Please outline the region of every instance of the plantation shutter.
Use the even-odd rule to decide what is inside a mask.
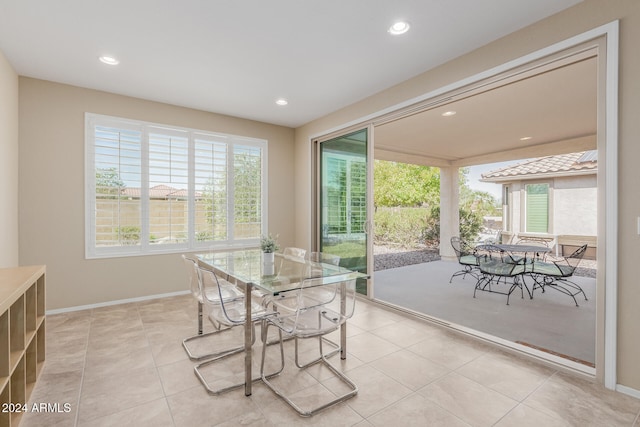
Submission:
[[[86,113],[85,118],[86,133],[85,138],[86,159],[85,176],[85,254],[87,258],[182,252],[186,250],[256,246],[260,241],[266,217],[267,140],[173,127]]]
[[[549,203],[548,198],[549,188],[548,184],[528,184],[526,187],[526,232],[537,232],[548,233],[548,213]]]
[[[186,132],[170,131],[159,128],[150,128],[148,137],[149,143],[149,187],[148,194],[149,242],[153,244],[165,244],[186,243],[188,239],[188,136]]]
[[[262,166],[261,162],[262,156],[260,147],[240,145],[235,144],[233,147],[233,167],[234,215],[233,222],[234,226],[233,230],[235,239],[242,239],[259,238],[261,234],[261,215],[262,205],[261,182]]]
[[[228,147],[226,142],[211,140],[203,136],[198,135],[195,139],[195,234],[196,241],[200,242],[213,241],[224,241],[228,239],[227,226],[228,221],[227,196],[228,192],[227,188],[228,172],[227,174]]]
[[[141,207],[138,194],[132,194],[127,185],[139,188],[142,178],[141,168],[142,132],[132,129],[96,125],[93,134],[94,138],[93,151],[95,182],[93,220],[93,233],[94,246],[129,246],[140,245],[141,215]]]

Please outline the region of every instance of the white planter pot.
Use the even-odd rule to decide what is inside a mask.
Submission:
[[[273,275],[274,273],[274,253],[263,253],[263,269],[262,274],[266,276],[267,275]]]

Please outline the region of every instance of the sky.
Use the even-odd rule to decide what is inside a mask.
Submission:
[[[484,165],[470,166],[468,175],[469,181],[468,183],[470,188],[477,190],[489,192],[491,194],[499,201],[501,201],[502,195],[502,185],[498,183],[490,183],[480,182],[481,174],[498,169],[502,168],[509,165],[520,163],[522,161],[514,160],[516,161],[511,161],[487,164]]]

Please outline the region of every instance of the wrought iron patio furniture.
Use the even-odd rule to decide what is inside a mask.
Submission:
[[[575,296],[582,294],[586,302],[588,299],[582,287],[576,283],[567,279],[573,276],[587,249],[586,243],[568,256],[552,262],[546,262],[535,260],[531,266],[530,274],[534,281],[534,285],[532,291],[539,288],[544,293],[547,287],[558,291],[572,297],[576,306],[579,306]]]
[[[516,260],[507,252],[495,245],[482,245],[483,254],[478,256],[479,268],[481,274],[476,284],[474,291],[474,299],[478,290],[505,295],[507,296],[507,305],[509,305],[510,296],[516,289],[520,288],[522,298],[524,298],[524,287],[531,298],[532,295],[524,281],[523,275],[527,271],[526,266],[525,259]],[[508,289],[498,289],[503,286]]]
[[[457,236],[453,236],[450,241],[456,255],[458,262],[463,268],[463,269],[454,273],[450,279],[450,284],[453,278],[459,276],[463,276],[463,280],[468,274],[477,279],[479,278],[478,269],[479,265],[476,255],[476,249],[467,242]]]
[[[203,321],[205,304],[209,310],[220,305],[220,294],[216,288],[203,288],[198,267],[198,262],[196,259],[183,255],[181,256],[186,269],[192,295],[197,300],[198,332],[196,335],[183,339],[183,346],[189,358],[196,361],[216,357],[231,352],[235,352],[242,351],[242,346],[229,349],[197,354],[189,347],[189,343],[225,331],[217,320],[209,318],[215,329],[214,331],[204,333],[204,328]],[[223,298],[230,300],[242,298],[242,293],[233,288],[224,288]]]
[[[324,353],[322,345],[324,336],[339,329],[353,315],[355,304],[355,279],[331,283],[327,283],[323,278],[310,278],[303,281],[302,286],[297,294],[297,304],[294,310],[278,310],[277,316],[266,318],[262,326],[263,340],[267,337],[269,326],[276,326],[281,340],[284,334],[295,337],[296,355],[298,351],[298,339],[317,338],[320,349],[320,357],[304,365],[297,364],[299,368],[304,369],[319,363],[327,368],[343,383],[347,386],[348,391],[330,400],[312,408],[304,409],[285,393],[282,388],[274,385],[264,373],[267,346],[263,346],[261,368],[262,379],[267,386],[302,416],[310,416],[324,409],[353,397],[357,394],[358,388],[350,379],[331,364]],[[318,294],[314,292],[310,299],[308,293],[321,286],[326,292],[321,293],[325,299],[320,301],[316,299]],[[280,347],[280,355],[283,365],[285,359],[283,347]]]
[[[515,244],[518,245],[523,245],[531,247],[539,247],[544,248],[539,252],[534,252],[535,256],[535,259],[543,260],[544,261],[548,252],[550,251],[550,245],[553,240],[548,238],[520,235]]]

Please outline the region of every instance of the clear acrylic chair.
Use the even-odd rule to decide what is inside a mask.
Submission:
[[[244,295],[244,290],[229,282],[226,278],[222,278],[212,269],[201,264],[198,268],[204,291],[205,301],[213,292],[217,290],[220,303],[211,310],[209,317],[212,321],[229,328],[240,326],[245,326],[246,312],[246,299]],[[245,350],[243,343],[238,351],[223,354],[217,357],[209,359],[195,366],[194,370],[196,375],[209,394],[216,395],[244,386],[244,381],[229,384],[216,388],[207,380],[204,368],[223,359]],[[251,303],[252,335],[252,346],[255,341],[255,324],[274,314],[269,308],[259,302],[252,299]],[[227,299],[222,296],[231,292],[238,292],[242,294],[242,298]],[[282,371],[284,364],[278,370],[268,376],[278,375]],[[262,378],[258,376],[251,380],[256,381]]]
[[[309,260],[315,262],[325,263],[335,265],[339,265],[341,257],[339,256],[323,252],[314,251],[309,253]]]
[[[346,281],[329,284],[323,284],[323,278],[311,278],[303,281],[301,289],[297,294],[297,305],[293,311],[288,310],[278,311],[275,316],[266,318],[262,327],[263,340],[267,335],[269,327],[274,326],[278,327],[279,337],[282,343],[283,333],[295,338],[296,354],[298,353],[298,339],[317,338],[320,346],[320,357],[309,363],[298,367],[304,369],[319,363],[327,368],[343,383],[347,386],[348,390],[338,396],[312,408],[304,409],[285,393],[281,388],[274,385],[264,373],[267,346],[263,346],[261,366],[261,373],[262,379],[267,386],[302,416],[310,416],[324,409],[353,397],[357,394],[358,388],[350,379],[331,364],[322,350],[322,339],[325,335],[338,330],[353,314],[355,306],[355,280]],[[309,298],[308,293],[318,287],[324,287],[326,300],[318,302],[315,297]],[[286,363],[282,345],[280,348],[282,364]]]
[[[220,294],[217,289],[212,288],[204,289],[203,288],[197,259],[188,256],[182,255],[182,259],[185,266],[190,288],[192,295],[197,301],[198,328],[197,335],[183,339],[183,346],[189,358],[196,361],[216,357],[231,352],[237,352],[243,349],[239,347],[212,352],[202,353],[199,354],[189,347],[189,343],[194,342],[203,338],[226,331],[221,326],[221,324],[214,319],[210,319],[215,329],[213,332],[204,333],[203,317],[205,304],[209,310],[217,308],[220,304]],[[230,300],[243,298],[243,294],[232,288],[226,288],[223,294],[225,299]]]
[[[283,255],[288,255],[297,257],[301,258],[305,258],[307,250],[303,249],[294,247],[287,247],[283,249]]]

